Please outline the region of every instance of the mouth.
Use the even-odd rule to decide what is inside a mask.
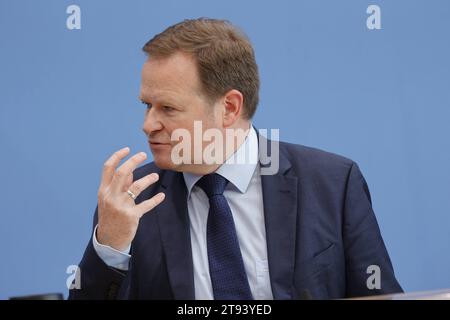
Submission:
[[[151,148],[158,148],[170,146],[170,144],[169,143],[165,143],[150,141],[148,141],[149,144]]]

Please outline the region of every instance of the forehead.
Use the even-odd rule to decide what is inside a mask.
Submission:
[[[142,69],[141,94],[141,99],[156,99],[166,95],[188,95],[199,94],[200,82],[198,78],[197,69],[195,62],[190,56],[181,53],[177,53],[165,58],[148,58],[144,64]]]

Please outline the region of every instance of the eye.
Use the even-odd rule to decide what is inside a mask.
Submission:
[[[164,111],[169,112],[176,110],[172,107],[168,106],[167,106],[163,106]]]
[[[153,105],[144,101],[140,101],[143,102],[141,103],[147,106],[147,109],[151,109],[152,106]]]

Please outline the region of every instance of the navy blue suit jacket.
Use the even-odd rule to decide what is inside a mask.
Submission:
[[[280,157],[278,174],[261,176],[270,278],[274,299],[324,299],[392,293],[403,291],[395,278],[392,265],[381,236],[372,207],[368,187],[356,163],[337,155],[303,146],[279,142]],[[136,200],[137,204],[161,191],[166,194],[165,200],[151,212],[142,217],[132,247],[129,271],[125,272],[108,267],[97,255],[90,240],[79,267],[81,271],[81,289],[70,290],[69,299],[194,299],[193,268],[187,200],[187,192],[182,173],[159,169],[153,162],[136,169],[133,178],[138,179],[152,172],[160,174],[160,180],[140,194]],[[367,285],[368,274],[367,269],[372,264],[380,267],[381,288],[370,290]],[[94,226],[98,220],[95,212]]]

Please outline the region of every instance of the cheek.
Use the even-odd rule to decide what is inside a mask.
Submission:
[[[172,136],[172,133],[179,129],[185,129],[182,131],[188,131],[191,141],[193,146],[194,133],[201,134],[199,135],[203,136],[204,131],[210,128],[222,128],[222,124],[220,121],[220,116],[216,115],[220,113],[220,109],[218,112],[216,107],[214,111],[209,109],[205,111],[205,110],[200,107],[198,109],[188,112],[184,112],[180,114],[175,117],[165,119],[164,126],[164,130],[169,136],[170,140]],[[207,106],[204,108],[212,108],[212,106]]]

